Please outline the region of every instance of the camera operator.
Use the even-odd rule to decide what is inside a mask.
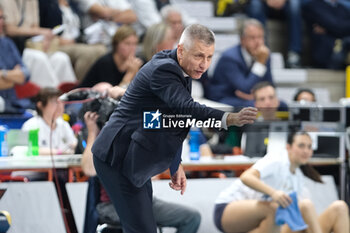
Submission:
[[[176,227],[178,233],[196,233],[199,227],[201,219],[200,213],[196,210],[188,207],[173,203],[169,203],[161,200],[153,196],[153,211],[157,225],[164,227]],[[88,176],[96,176],[96,171],[93,162],[93,158],[91,148],[96,138],[100,131],[100,128],[97,123],[99,116],[96,112],[87,111],[84,115],[84,118],[88,133],[85,150],[84,149],[81,165],[84,173]],[[104,188],[101,185],[101,194],[100,201],[97,205],[96,208],[99,215],[99,219],[103,222],[119,223],[119,217]],[[126,90],[118,86],[112,87],[108,87],[108,85],[102,84],[97,84],[98,86],[93,89],[104,92],[108,90],[108,95],[117,99],[123,95]]]

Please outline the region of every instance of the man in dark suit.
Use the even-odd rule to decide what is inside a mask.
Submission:
[[[176,190],[181,190],[182,195],[186,190],[186,179],[184,171],[180,164],[182,143],[189,131],[189,127],[178,127],[149,130],[142,122],[146,111],[153,111],[153,117],[151,121],[159,119],[161,114],[165,115],[185,115],[197,121],[205,121],[209,119],[216,122],[220,122],[222,128],[232,125],[241,125],[254,122],[257,112],[255,108],[246,108],[237,113],[228,113],[207,107],[194,102],[190,94],[191,88],[191,78],[199,79],[209,66],[214,52],[214,33],[207,28],[197,24],[186,27],[181,37],[177,49],[170,51],[163,51],[155,55],[137,74],[122,98],[118,106],[97,138],[92,149],[96,171],[101,181],[112,201],[120,217],[124,232],[129,233],[133,232],[156,233],[156,225],[152,211],[152,190],[151,177],[170,168],[171,176],[170,187]]]
[[[240,33],[240,44],[224,51],[215,68],[214,74],[209,83],[207,95],[209,99],[237,107],[238,106],[254,106],[253,96],[251,92],[252,87],[259,82],[266,81],[273,83],[270,65],[270,50],[265,46],[264,37],[264,29],[262,24],[258,21],[254,19],[245,20]]]

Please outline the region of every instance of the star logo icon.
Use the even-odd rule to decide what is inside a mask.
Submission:
[[[159,120],[159,116],[161,116],[161,113],[159,113],[159,109],[158,108],[156,112],[151,114],[153,117],[151,120],[152,123],[154,120],[160,121]]]
[[[156,111],[147,111],[143,112],[143,128],[146,129],[158,129],[162,128],[161,123],[162,113],[158,110]]]

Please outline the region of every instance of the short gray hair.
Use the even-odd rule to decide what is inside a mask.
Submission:
[[[198,24],[194,24],[187,26],[183,32],[180,38],[179,43],[184,45],[185,49],[187,49],[191,48],[193,40],[198,40],[206,44],[207,45],[211,45],[215,43],[215,34],[208,28],[202,25]]]
[[[250,19],[245,20],[242,25],[240,29],[239,34],[241,38],[244,37],[245,32],[246,28],[250,26],[254,26],[260,28],[264,31],[264,27],[262,23],[259,21],[255,19],[250,18]]]
[[[162,8],[161,7],[160,14],[163,20],[167,20],[169,14],[173,12],[177,13],[181,15],[182,15],[182,13],[180,9],[176,6],[171,4],[169,4],[167,5]]]

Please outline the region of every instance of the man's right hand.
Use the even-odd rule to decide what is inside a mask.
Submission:
[[[267,61],[270,54],[270,51],[268,47],[264,45],[261,45],[256,51],[256,52],[253,56],[257,62],[261,63],[262,64],[266,64]]]
[[[240,112],[236,113],[229,113],[228,117],[227,118],[227,126],[235,125],[238,126],[242,126],[245,124],[253,124],[257,116],[258,111],[256,108],[250,107],[246,107],[248,108],[243,108]]]

